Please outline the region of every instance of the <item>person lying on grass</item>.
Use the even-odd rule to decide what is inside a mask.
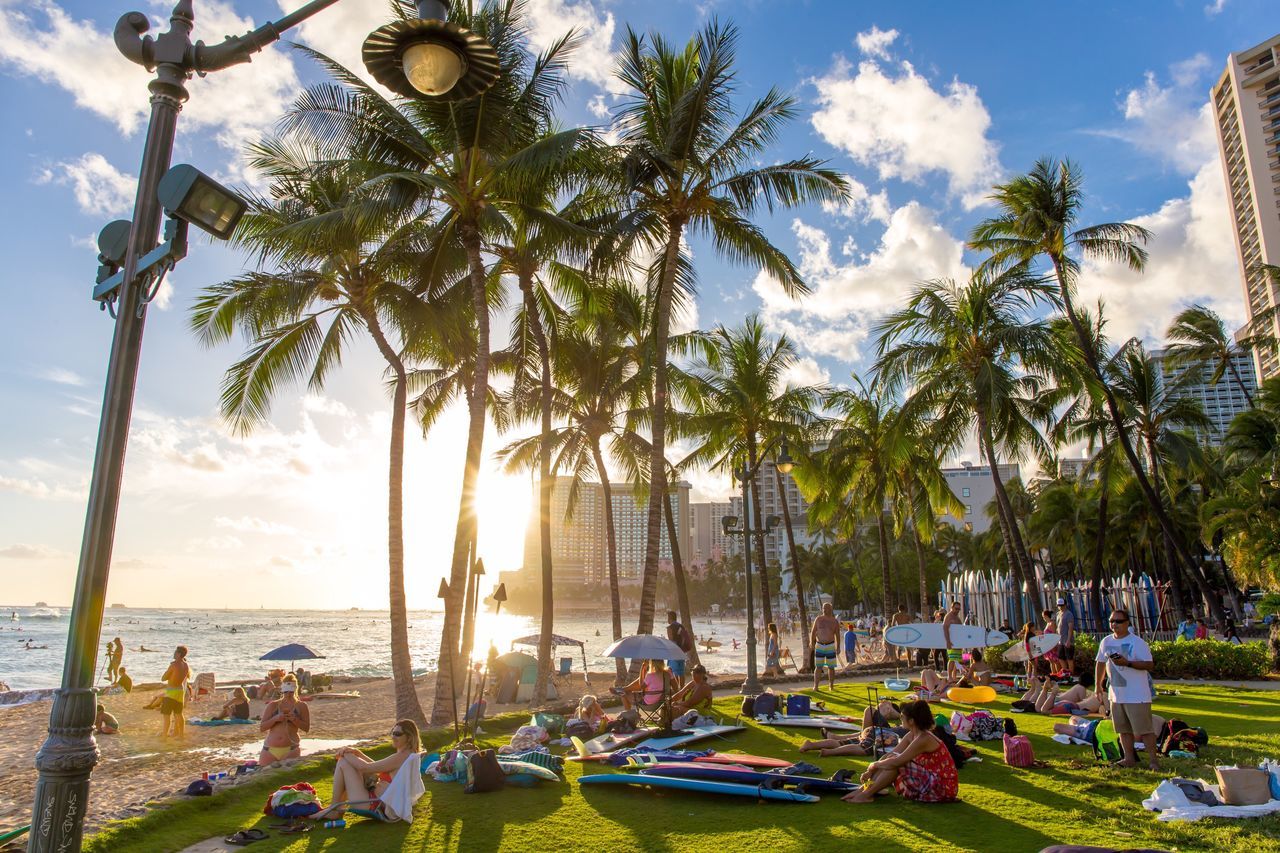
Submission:
[[[1100,697],[1083,684],[1077,684],[1064,691],[1060,691],[1058,683],[1046,678],[1032,679],[1031,688],[1013,706],[1015,710],[1031,711],[1056,716],[1092,714],[1096,713],[1106,716],[1109,711],[1105,697]]]
[[[390,732],[395,753],[375,762],[360,750],[345,746],[337,751],[331,806],[311,816],[315,820],[329,820],[339,818],[350,805],[372,806],[386,790],[405,761],[416,756],[420,749],[420,736],[416,723],[405,718],[395,723]]]
[[[959,683],[951,681],[939,674],[935,669],[927,667],[921,671],[921,681],[922,687],[920,694],[920,699],[936,699],[944,697],[947,690]]]
[[[927,701],[921,700],[903,705],[902,712],[907,732],[892,755],[871,763],[861,777],[863,787],[841,798],[848,803],[871,803],[878,793],[892,785],[901,797],[922,802],[947,802],[956,800],[958,792],[958,774],[955,761],[945,745],[934,732],[935,723],[932,711]]]
[[[849,755],[858,756],[870,755],[874,752],[883,753],[898,745],[902,736],[908,731],[904,728],[890,728],[875,726],[868,726],[859,733],[854,735],[833,738],[829,737],[814,741],[805,741],[799,748],[801,752],[817,751],[820,757],[832,757]]]

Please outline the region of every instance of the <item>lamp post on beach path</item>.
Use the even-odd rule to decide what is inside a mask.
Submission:
[[[34,761],[39,772],[28,851],[77,851],[81,848],[91,772],[100,757],[92,731],[95,712],[94,674],[147,306],[164,274],[186,254],[187,224],[193,224],[221,238],[229,235],[245,206],[238,198],[188,165],[170,168],[179,112],[189,95],[185,84],[193,74],[203,75],[250,61],[252,55],[280,39],[281,34],[340,0],[312,0],[279,20],[214,45],[191,41],[195,20],[193,0],[178,0],[171,14],[169,31],[152,38],[147,15],[135,11],[122,16],[115,27],[114,41],[123,56],[157,74],[150,84],[151,108],[132,221],[108,224],[99,239],[102,264],[93,296],[115,321],[62,677],[51,708],[49,734]],[[499,69],[497,53],[479,36],[448,20],[448,0],[417,0],[418,18],[393,21],[368,35],[362,54],[370,73],[384,86],[406,97],[457,100],[480,94],[496,80]],[[163,244],[156,245],[163,212],[170,215]]]
[[[725,515],[721,520],[723,532],[727,535],[741,535],[744,548],[744,567],[746,587],[747,633],[746,637],[747,655],[747,676],[739,692],[743,695],[754,695],[760,693],[763,689],[758,677],[757,641],[754,618],[754,608],[752,552],[753,536],[764,536],[773,531],[782,521],[776,514],[768,516],[763,529],[750,529],[749,485],[768,453],[762,453],[755,466],[750,468],[747,459],[732,473],[742,484],[743,527],[738,528],[738,517]],[[790,472],[794,465],[784,442],[782,454],[778,459],[779,466],[786,465],[785,473]]]

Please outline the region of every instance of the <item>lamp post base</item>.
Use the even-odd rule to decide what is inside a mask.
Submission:
[[[764,691],[763,685],[756,678],[749,678],[744,681],[740,690],[740,695],[758,695]]]
[[[93,689],[64,689],[56,691],[51,714],[49,735],[37,754],[35,764],[39,771],[33,815],[33,824],[28,842],[28,852],[37,853],[52,851],[79,850],[83,831],[83,822],[88,800],[90,773],[100,757],[92,724],[97,697]]]

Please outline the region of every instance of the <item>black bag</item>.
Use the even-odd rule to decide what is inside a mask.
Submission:
[[[1172,737],[1179,732],[1189,728],[1188,724],[1182,720],[1174,718],[1167,721],[1158,734],[1156,743],[1157,751],[1166,755],[1170,748],[1169,742]]]
[[[756,696],[754,704],[754,714],[751,716],[772,716],[778,713],[778,698],[776,694],[766,692]]]
[[[755,696],[744,696],[741,705],[741,715],[748,718],[753,718],[755,715]]]
[[[491,792],[504,788],[506,783],[506,775],[497,759],[496,754],[491,748],[474,753],[470,756],[468,766],[468,782],[464,790],[467,793]]]

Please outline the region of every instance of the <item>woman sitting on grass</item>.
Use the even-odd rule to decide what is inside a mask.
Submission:
[[[572,719],[584,721],[590,726],[592,731],[598,733],[603,730],[609,721],[609,718],[595,695],[587,694],[580,699],[578,708],[574,712]]]
[[[961,686],[990,686],[992,679],[992,671],[990,667],[984,660],[981,650],[975,649],[970,652],[971,659],[968,665],[963,668],[963,677],[961,681]]]
[[[861,778],[864,784],[860,789],[842,797],[844,801],[855,803],[871,803],[877,793],[892,785],[901,797],[922,802],[947,802],[956,800],[958,792],[958,774],[955,762],[947,748],[934,732],[935,722],[928,702],[921,700],[903,705],[902,713],[908,732],[892,755],[871,763]]]
[[[327,820],[339,818],[351,804],[376,808],[380,797],[386,790],[403,764],[412,757],[415,761],[420,748],[419,730],[413,721],[405,719],[395,723],[390,732],[395,753],[375,762],[359,749],[345,747],[338,750],[333,782],[332,806],[313,815],[312,819]]]

